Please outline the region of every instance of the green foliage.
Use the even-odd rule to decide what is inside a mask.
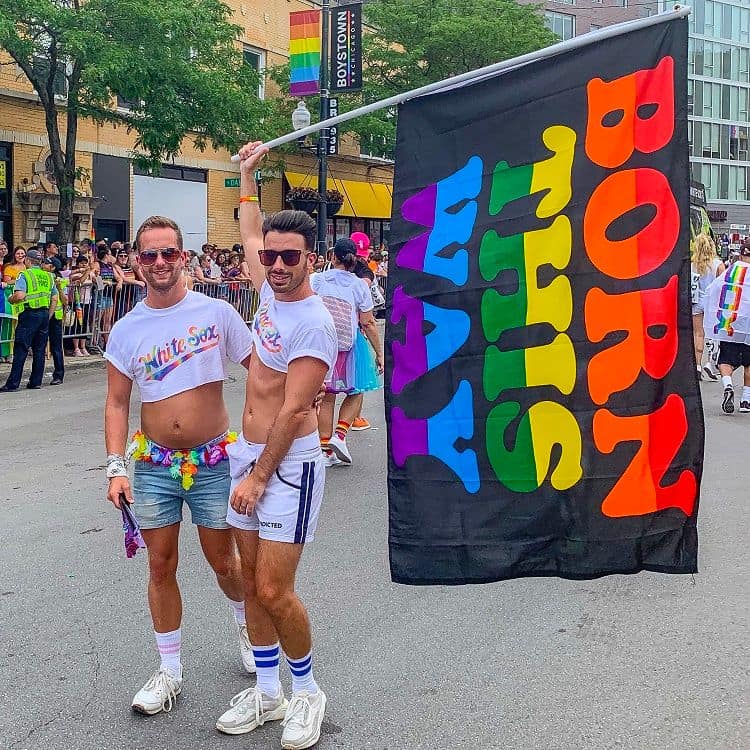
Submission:
[[[555,42],[556,38],[546,27],[537,5],[520,5],[512,0],[371,0],[364,4],[366,30],[363,36],[364,88],[360,93],[339,96],[339,111],[343,113],[367,103],[378,101],[438,81],[536,50]],[[397,113],[395,109],[382,111],[345,123],[343,129],[359,136],[362,152],[387,157],[393,157]],[[294,101],[286,95],[275,103],[268,121],[274,137],[288,132]],[[289,86],[288,65],[269,71],[282,91],[287,93]],[[314,114],[318,109],[318,97],[306,97],[307,106]]]
[[[363,55],[366,73],[366,87],[362,95],[362,103],[381,100],[397,94],[536,50],[555,42],[556,38],[546,27],[538,6],[520,5],[512,0],[373,0],[364,5],[365,20],[374,30],[363,37]],[[352,130],[360,136],[363,151],[390,157],[395,144],[396,111],[382,111],[352,122]]]
[[[157,171],[160,163],[177,155],[186,135],[202,150],[208,145],[235,149],[250,133],[263,134],[262,120],[266,106],[257,97],[259,79],[251,67],[244,64],[236,42],[241,30],[231,23],[231,10],[219,0],[0,0],[0,47],[6,50],[34,86],[44,107],[56,181],[61,190],[71,188],[75,175],[75,140],[80,117],[122,125],[135,134],[135,148],[142,164]],[[65,133],[58,133],[55,109],[67,112]],[[115,108],[117,95],[130,102],[127,109]],[[62,84],[67,97],[55,97]]]

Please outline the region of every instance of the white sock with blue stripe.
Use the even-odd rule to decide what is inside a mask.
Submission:
[[[278,642],[272,645],[258,646],[253,645],[252,649],[256,668],[257,684],[258,689],[263,693],[273,698],[278,695],[281,687],[279,673],[280,646]]]
[[[313,694],[318,692],[319,688],[313,676],[312,663],[312,652],[309,652],[306,656],[300,659],[292,659],[287,656],[286,659],[290,669],[292,677],[292,692],[296,693],[304,691]]]

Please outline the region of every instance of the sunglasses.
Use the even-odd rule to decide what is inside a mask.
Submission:
[[[171,264],[175,263],[180,259],[182,252],[180,249],[172,247],[157,249],[148,249],[140,252],[138,257],[141,265],[148,266],[155,264],[160,254],[164,262]]]
[[[281,257],[283,264],[287,266],[295,266],[299,264],[302,254],[301,250],[292,249],[282,250],[283,251],[263,250],[259,251],[260,262],[264,266],[269,267],[273,266],[278,258]]]

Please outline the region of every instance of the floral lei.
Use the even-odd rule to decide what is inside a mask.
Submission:
[[[219,442],[187,451],[169,449],[160,446],[147,438],[142,432],[138,431],[133,436],[134,449],[132,453],[132,459],[161,466],[169,467],[170,476],[176,480],[180,479],[184,490],[189,490],[194,483],[194,476],[198,470],[198,466],[204,466],[213,467],[222,461],[228,458],[226,448],[237,440],[237,433],[229,432],[225,438]]]

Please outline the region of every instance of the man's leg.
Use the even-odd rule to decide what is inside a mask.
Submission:
[[[279,637],[273,622],[269,614],[258,599],[256,583],[256,573],[259,544],[259,532],[234,529],[234,533],[239,551],[241,561],[244,587],[246,620],[249,636],[253,646],[267,649],[279,645]],[[277,667],[275,675],[276,688],[280,686]],[[264,677],[272,677],[274,675],[264,675]],[[257,678],[261,679],[260,670]],[[274,686],[268,682],[269,688]],[[274,691],[269,695],[276,695]]]
[[[693,330],[694,346],[696,363],[699,379],[702,374],[702,362],[705,336],[703,326],[703,320],[704,316],[702,312],[692,315]]]
[[[750,365],[744,365],[744,374],[742,395],[740,401],[740,406],[739,411],[742,413],[746,413],[750,412]],[[750,347],[748,347],[748,352],[750,352]],[[747,361],[747,356],[744,360]]]
[[[352,458],[346,443],[346,438],[349,429],[354,420],[361,410],[363,402],[363,393],[350,394],[346,396],[340,407],[338,420],[334,429],[329,445],[338,458],[345,464],[352,464]]]
[[[257,681],[256,685],[241,692],[233,698],[231,707],[218,720],[215,727],[224,733],[234,735],[245,734],[269,721],[278,721],[285,717],[288,704],[281,687],[279,676],[280,649],[279,638],[269,614],[258,600],[256,584],[256,568],[259,543],[258,531],[248,531],[235,528],[234,533],[241,560],[245,597],[246,624],[255,662]]]
[[[732,374],[736,368],[735,360],[737,352],[735,348],[737,345],[727,342],[721,341],[719,347],[719,353],[718,362],[724,390],[722,402],[722,411],[727,414],[732,414],[734,411],[734,394],[732,380]]]
[[[151,715],[170,708],[181,690],[182,679],[181,650],[181,633],[182,601],[176,577],[178,554],[179,522],[164,527],[153,529],[142,529],[142,534],[147,547],[149,570],[148,599],[157,645],[161,660],[159,669],[133,698],[132,708],[141,713]]]
[[[63,330],[62,332],[63,321],[53,317],[49,322],[49,342],[54,366],[52,380],[63,382],[64,376]]]
[[[296,570],[305,545],[261,539],[258,546],[256,578],[256,592],[259,603],[268,614],[280,639],[292,677],[292,697],[284,719],[284,731],[282,735],[282,748],[308,748],[316,744],[319,738],[326,705],[326,695],[318,686],[314,678],[310,621],[306,609],[294,590]]]
[[[176,523],[163,528],[141,530],[147,548],[149,569],[148,600],[154,628],[157,633],[173,631],[180,627],[182,615],[182,604],[180,592],[176,577],[178,562],[178,544],[180,524]]]
[[[49,319],[47,311],[41,311],[43,315],[38,315],[37,326],[34,332],[32,343],[32,353],[33,351],[32,366],[28,386],[32,388],[36,388],[41,387],[44,373],[45,357],[49,331]]]
[[[244,587],[239,555],[231,529],[210,528],[198,525],[198,533],[204,555],[214,572],[219,586],[230,602],[238,632],[241,661],[247,673],[256,673],[251,643],[246,626],[246,619]]]
[[[318,426],[321,443],[321,446],[325,454],[329,453],[328,443],[333,432],[333,423],[335,408],[336,394],[330,393],[326,393],[321,401],[318,414]]]
[[[28,311],[24,311],[19,315],[18,324],[16,328],[13,351],[13,361],[10,373],[6,382],[4,388],[8,390],[15,390],[19,388],[27,355],[32,343],[35,329],[33,315]]]
[[[307,656],[311,649],[311,638],[309,618],[305,609],[294,589],[296,570],[303,551],[304,545],[260,539],[258,545],[255,579],[257,600],[262,608],[268,615],[287,657],[299,659]]]

